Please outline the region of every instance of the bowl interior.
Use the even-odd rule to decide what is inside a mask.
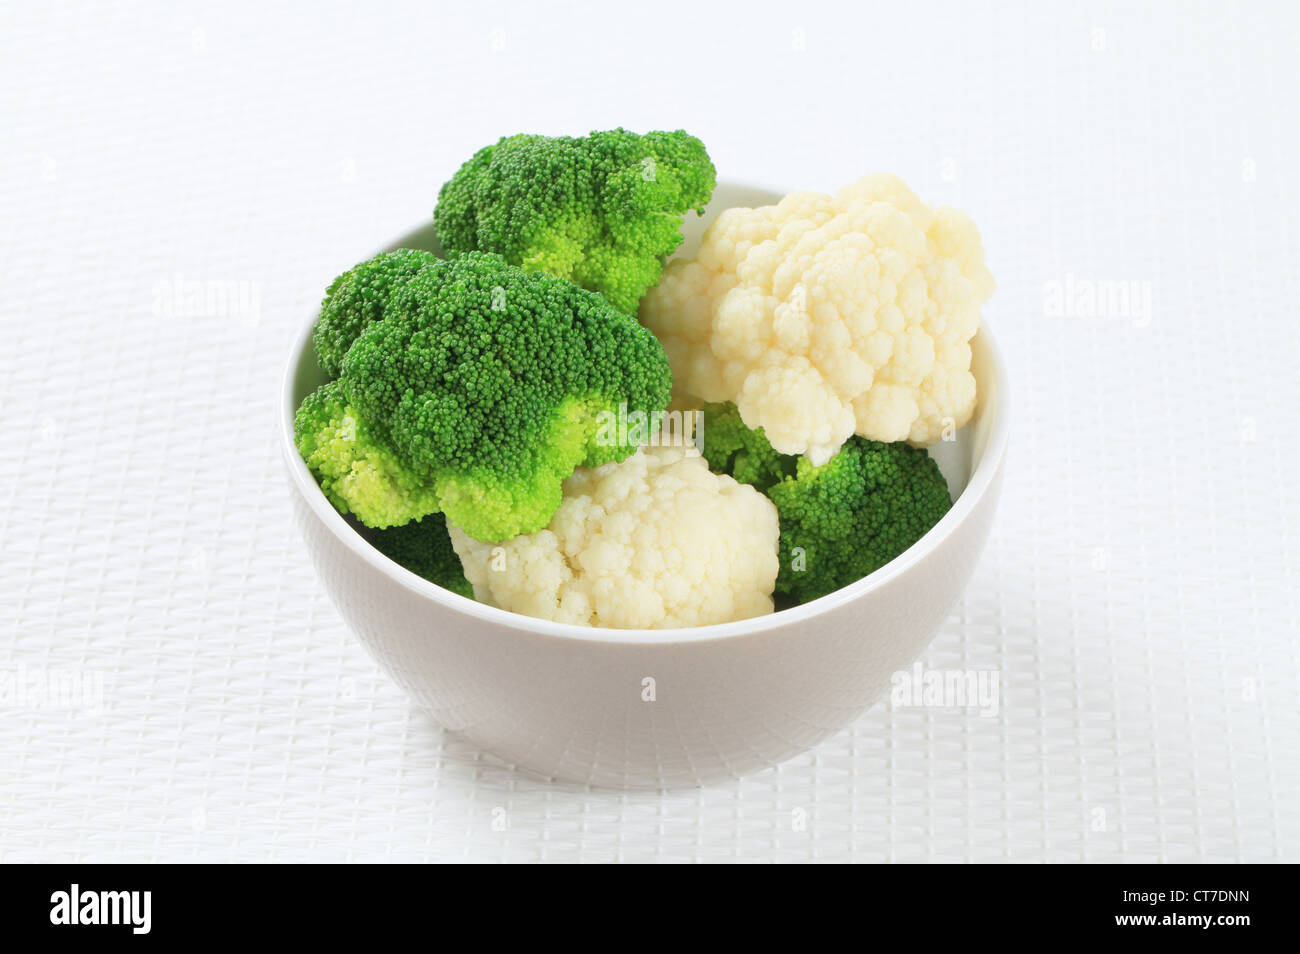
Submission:
[[[897,570],[902,563],[919,557],[917,552],[948,531],[974,503],[966,497],[981,493],[987,487],[997,462],[989,457],[1000,457],[1005,444],[1004,371],[995,344],[985,327],[972,340],[972,370],[977,380],[978,396],[976,411],[970,423],[948,439],[928,448],[946,478],[954,506],[947,516],[906,553],[863,580],[812,603],[780,611],[759,620],[802,614],[824,601],[834,601]],[[287,454],[291,455],[300,486],[314,483],[292,448],[293,415],[302,398],[329,379],[317,362],[310,338],[314,315],[301,332],[287,367],[281,414]],[[784,194],[768,188],[720,181],[704,216],[689,214],[683,226],[684,241],[676,256],[692,256],[697,251],[704,231],[723,209],[774,204]],[[549,630],[572,630],[588,636],[594,632],[631,634],[638,631],[592,630],[507,614],[448,593],[397,566],[372,549],[373,557],[390,565],[409,585],[436,592],[441,600],[450,599],[476,613],[503,614],[523,624]],[[432,222],[398,239],[387,248],[418,248],[441,254]],[[752,628],[758,620],[696,628],[692,632],[705,633],[748,624]],[[316,510],[329,510],[337,521],[339,516],[314,486]],[[686,636],[687,630],[646,631],[662,637]],[[345,522],[364,537],[366,528],[347,517]],[[340,263],[340,273],[353,263]]]

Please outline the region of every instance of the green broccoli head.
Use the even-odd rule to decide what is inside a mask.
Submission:
[[[738,482],[751,485],[764,492],[783,478],[795,474],[796,456],[779,454],[766,439],[763,428],[751,429],[744,424],[736,407],[732,402],[707,404],[703,409],[703,423],[700,434],[700,449],[713,471],[730,475]]]
[[[440,514],[432,514],[401,526],[370,532],[369,537],[373,545],[390,559],[427,580],[458,594],[473,599],[473,588],[465,576],[461,562],[452,545],[444,516]]]
[[[337,377],[341,370],[344,357],[354,341],[369,324],[382,318],[384,307],[392,294],[435,258],[430,252],[411,249],[401,249],[378,255],[335,278],[327,290],[313,334],[313,341],[320,367],[332,377]]]
[[[470,536],[491,543],[543,528],[561,503],[561,483],[578,466],[596,466],[629,456],[636,448],[627,430],[609,426],[621,411],[651,414],[666,406],[672,381],[667,359],[655,338],[634,319],[614,309],[604,298],[554,277],[509,266],[499,255],[471,252],[454,260],[434,261],[409,280],[387,301],[382,320],[369,323],[346,353],[340,377],[304,401],[297,420],[298,447],[333,503],[372,527],[394,526],[439,510]]]
[[[658,280],[666,259],[681,244],[681,220],[688,210],[703,211],[715,186],[716,172],[701,141],[683,131],[634,133],[621,129],[595,132],[584,138],[514,135],[480,150],[442,187],[434,216],[439,240],[449,255],[477,250],[501,253],[507,261],[530,270],[547,272],[604,295],[619,310],[633,315],[644,292]]]
[[[711,469],[760,489],[777,505],[780,521],[780,568],[775,592],[796,603],[808,602],[856,581],[894,559],[932,528],[951,506],[946,480],[927,451],[902,443],[881,443],[853,436],[829,462],[816,468],[806,456],[781,455],[772,448],[761,429],[746,428],[733,403],[705,405],[701,449]]]
[[[780,513],[780,569],[776,585],[777,593],[794,597],[799,602],[808,602],[858,580],[900,555],[935,525],[951,506],[947,484],[936,463],[925,450],[902,443],[881,443],[854,436],[825,464],[817,468],[805,457],[798,458],[795,477],[785,477],[766,491]]]
[[[297,448],[329,500],[342,514],[352,513],[367,526],[381,528],[401,525],[438,509],[438,498],[425,479],[410,468],[393,448],[382,431],[376,427],[350,403],[339,382],[330,382],[306,397],[298,409],[295,419],[295,441]]]

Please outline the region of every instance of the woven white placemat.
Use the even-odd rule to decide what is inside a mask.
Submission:
[[[1300,852],[1296,596],[1297,233],[1295,7],[1233,15],[1225,3],[1142,12],[1118,3],[1023,6],[749,5],[742,17],[692,4],[648,15],[599,4],[563,16],[501,2],[449,12],[400,7],[232,4],[205,15],[147,4],[124,12],[29,3],[0,8],[0,321],[0,558],[0,860],[19,861],[250,860],[1296,860]],[[922,661],[927,669],[996,674],[998,709],[880,706],[815,752],[729,786],[658,796],[598,792],[529,780],[436,727],[376,671],[327,603],[292,525],[273,431],[277,380],[288,343],[335,274],[428,217],[440,182],[474,149],[509,131],[577,132],[616,125],[696,131],[726,177],[830,189],[866,171],[897,171],[927,200],[961,205],[980,222],[1000,289],[987,313],[1008,353],[1014,381],[1014,445],[996,531],[968,592]]]

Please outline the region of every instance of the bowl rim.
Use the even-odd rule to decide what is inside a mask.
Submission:
[[[313,313],[295,338],[282,374],[277,411],[281,448],[291,482],[317,519],[356,556],[402,587],[449,610],[499,626],[536,635],[561,639],[636,645],[658,645],[731,639],[803,623],[885,587],[935,551],[973,512],[991,488],[1000,469],[1008,441],[1008,378],[1003,354],[983,315],[977,334],[990,356],[993,377],[997,386],[997,406],[985,450],[949,511],[920,539],[899,556],[867,576],[815,600],[758,617],[724,623],[661,630],[590,627],[535,618],[493,607],[448,591],[393,562],[355,531],[328,501],[296,449],[293,437],[293,423],[296,407],[293,394],[297,370],[306,350],[312,347],[312,332],[318,317]],[[780,195],[784,193],[759,183],[726,180],[726,186]]]

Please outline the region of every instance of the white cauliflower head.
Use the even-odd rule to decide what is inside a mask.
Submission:
[[[454,525],[448,530],[477,600],[512,612],[568,623],[616,628],[671,628],[727,622],[770,613],[778,565],[779,522],[775,507],[763,494],[724,475],[713,474],[694,448],[643,448],[623,462],[576,470],[564,484],[564,499],[547,528],[494,545],[473,540]]]
[[[956,209],[927,207],[897,176],[877,175],[864,178],[833,195],[793,192],[774,206],[725,210],[707,231],[694,260],[674,260],[643,300],[639,316],[666,348],[678,392],[706,401],[734,401],[746,426],[763,429],[775,449],[785,454],[807,454],[817,466],[829,460],[849,436],[926,445],[942,438],[945,427],[961,427],[973,413],[976,397],[969,342],[979,328],[979,309],[995,288],[974,222]]]

